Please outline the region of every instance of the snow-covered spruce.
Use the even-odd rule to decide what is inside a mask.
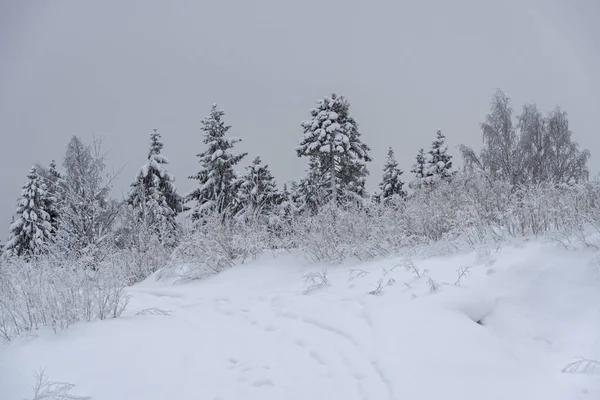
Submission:
[[[225,137],[231,127],[226,125],[221,118],[225,115],[224,111],[218,109],[216,104],[213,104],[210,115],[202,121],[202,129],[204,137],[204,142],[208,147],[205,151],[197,155],[202,170],[188,178],[198,181],[199,187],[188,194],[187,200],[196,203],[193,213],[193,219],[198,220],[204,212],[213,211],[220,213],[231,213],[237,189],[237,177],[234,167],[245,157],[246,153],[234,155],[231,151],[235,144],[242,140],[234,137]]]
[[[404,184],[401,180],[401,176],[404,172],[398,167],[398,163],[394,155],[394,150],[390,147],[388,151],[386,162],[383,169],[383,176],[379,187],[381,191],[378,196],[379,200],[384,204],[393,199],[405,197],[405,193],[403,189]]]
[[[328,178],[322,175],[319,169],[319,161],[315,158],[309,159],[309,165],[306,176],[301,179],[299,183],[294,182],[292,186],[292,199],[296,209],[299,213],[303,213],[307,212],[313,214],[317,213],[327,202],[330,184],[326,179]]]
[[[54,202],[47,190],[46,186],[42,178],[37,173],[35,167],[32,167],[29,173],[21,195],[10,231],[9,239],[6,245],[6,251],[8,255],[31,257],[41,254],[45,249],[48,242],[52,236],[52,230],[51,219],[48,206]]]
[[[361,141],[357,123],[349,113],[350,103],[342,96],[334,94],[317,102],[317,107],[310,111],[311,119],[302,123],[304,134],[300,144],[296,149],[298,157],[310,157],[314,162],[310,164],[309,176],[313,174],[322,177],[329,185],[325,202],[331,202],[335,204],[352,199],[360,199],[366,197],[365,181],[368,171],[365,164],[371,160],[368,146]]]
[[[126,202],[134,211],[138,220],[143,222],[158,236],[160,241],[165,244],[172,243],[176,235],[177,225],[175,218],[177,214],[182,208],[182,198],[176,192],[174,185],[175,178],[164,168],[168,163],[168,159],[161,153],[163,146],[160,135],[155,128],[150,136],[150,149],[147,163],[142,166],[132,184]]]
[[[449,155],[447,146],[445,142],[445,137],[439,129],[436,138],[433,142],[430,150],[425,158],[425,162],[423,166],[423,183],[428,184],[432,184],[440,180],[447,180],[451,178],[453,174],[452,169],[452,156]]]
[[[267,165],[262,165],[261,159],[257,156],[250,166],[246,167],[246,174],[241,178],[237,196],[237,200],[236,214],[239,218],[262,217],[267,218],[275,209],[280,202],[281,196],[278,191],[276,183]]]
[[[414,175],[414,179],[409,184],[411,188],[417,188],[421,186],[425,175],[425,164],[426,162],[424,149],[421,148],[417,154],[415,163],[412,167],[410,171]]]
[[[280,201],[277,210],[279,215],[280,215],[287,219],[291,218],[297,211],[293,198],[296,185],[295,182],[292,182],[292,190],[289,189],[287,183],[284,183],[283,188],[281,192]]]
[[[62,207],[64,200],[65,187],[64,176],[58,169],[55,160],[52,160],[47,168],[39,164],[35,166],[37,174],[42,177],[47,189],[48,197],[46,208],[50,216],[50,222],[52,226],[52,232],[54,236],[58,230],[60,217],[60,208]]]

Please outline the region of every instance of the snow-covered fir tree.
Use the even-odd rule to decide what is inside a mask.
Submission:
[[[294,182],[292,185],[292,199],[295,205],[295,209],[300,213],[308,212],[314,214],[327,203],[330,187],[330,183],[320,169],[318,159],[314,158],[309,160],[309,167],[306,176],[301,179],[299,183]]]
[[[234,167],[245,157],[246,153],[234,155],[231,151],[235,144],[242,140],[234,137],[225,137],[231,127],[226,125],[222,119],[225,113],[217,108],[217,104],[213,104],[210,115],[202,121],[202,129],[204,136],[204,143],[209,146],[205,151],[197,155],[202,169],[196,174],[188,177],[198,181],[199,187],[193,191],[187,196],[187,200],[197,202],[193,214],[193,219],[198,219],[203,213],[211,210],[220,213],[231,213],[234,206],[237,187],[237,177]]]
[[[293,181],[292,181],[290,185],[290,199],[293,205],[293,209],[297,212],[301,212],[300,208],[301,204],[300,199],[301,195],[300,190],[300,186],[299,182]]]
[[[46,208],[51,202],[46,186],[42,177],[38,174],[33,166],[27,176],[27,180],[24,186],[10,230],[9,240],[6,245],[6,252],[12,256],[23,256],[27,257],[36,256],[44,252],[46,244],[52,237],[52,226],[50,220],[50,215]]]
[[[423,183],[428,184],[432,184],[440,180],[447,180],[451,178],[453,174],[452,169],[452,157],[447,153],[448,148],[445,142],[445,137],[439,129],[436,138],[432,143],[432,146],[425,158],[425,162],[423,168]]]
[[[392,199],[406,196],[403,187],[404,183],[400,179],[403,172],[398,166],[398,163],[394,155],[394,150],[390,147],[388,151],[386,162],[384,166],[382,180],[379,186],[381,192],[378,196],[381,202],[384,203]]]
[[[421,148],[418,153],[416,157],[416,162],[412,167],[410,171],[414,175],[414,179],[410,183],[410,188],[417,188],[421,186],[423,182],[423,179],[425,175],[425,162],[426,162],[424,149]]]
[[[48,167],[43,166],[38,163],[35,166],[36,172],[43,180],[46,186],[48,197],[48,202],[45,207],[49,214],[52,227],[52,232],[54,236],[58,230],[60,215],[60,209],[63,203],[65,190],[65,184],[63,175],[57,168],[55,160],[52,160]]]
[[[52,160],[47,171],[46,181],[47,189],[49,194],[48,199],[47,209],[50,216],[50,222],[52,226],[54,235],[58,231],[60,216],[60,208],[62,205],[65,188],[64,178],[62,174],[57,168],[55,160]]]
[[[296,210],[294,199],[294,190],[296,190],[297,186],[296,182],[292,182],[292,190],[289,189],[287,183],[284,183],[279,205],[280,214],[286,217],[293,215]]]
[[[139,221],[141,221],[157,234],[163,243],[173,243],[176,235],[177,225],[175,218],[182,206],[182,199],[176,192],[174,185],[175,178],[164,168],[168,163],[168,159],[161,154],[163,147],[160,134],[155,128],[150,136],[150,149],[147,161],[138,172],[134,181],[131,186],[126,202],[134,211]]]
[[[261,159],[257,156],[250,166],[246,167],[246,174],[241,178],[238,191],[238,197],[239,207],[236,214],[241,218],[245,218],[269,215],[280,202],[280,198],[274,178],[268,168],[268,165],[262,165]]]
[[[318,181],[327,181],[329,186],[324,202],[332,202],[337,204],[344,199],[366,197],[365,182],[368,171],[365,164],[371,160],[368,146],[361,142],[357,123],[349,113],[350,103],[342,96],[333,94],[317,102],[317,107],[310,111],[311,119],[302,123],[304,134],[302,141],[296,150],[299,157],[308,157],[314,161],[309,170],[309,174],[320,174]],[[314,186],[314,176],[309,180],[304,180],[305,186]]]

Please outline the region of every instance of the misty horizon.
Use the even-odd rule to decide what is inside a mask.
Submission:
[[[369,163],[368,189],[375,192],[388,147],[393,147],[406,180],[410,180],[410,168],[420,147],[427,149],[439,128],[444,133],[455,162],[461,163],[456,145],[465,144],[478,148],[481,143],[480,124],[489,110],[489,100],[497,87],[511,98],[515,116],[526,102],[535,102],[544,114],[558,105],[568,112],[574,140],[593,154],[588,166],[593,176],[600,168],[595,152],[600,143],[593,118],[598,107],[600,51],[594,43],[600,32],[594,21],[600,10],[596,2],[531,1],[490,4],[465,0],[451,4],[436,2],[408,7],[394,2],[305,2],[287,5],[274,1],[220,3],[216,4],[117,3],[89,4],[61,1],[43,4],[22,2],[1,5],[0,121],[6,141],[2,147],[0,175],[5,186],[0,196],[0,237],[5,239],[13,211],[29,168],[38,162],[45,166],[54,158],[60,167],[69,138],[74,134],[91,144],[93,137],[104,137],[108,172],[126,165],[113,187],[113,197],[121,198],[146,158],[151,129],[160,131],[178,192],[185,195],[196,183],[186,178],[198,170],[197,154],[204,149],[200,123],[215,102],[225,111],[231,135],[242,138],[235,151],[250,153],[237,168],[240,172],[258,154],[270,167],[279,185],[302,177],[307,163],[294,152],[302,136],[301,122],[307,119],[317,100],[334,92],[348,97],[364,141],[372,150],[373,162]],[[331,39],[328,26],[330,14],[344,23],[342,37]]]

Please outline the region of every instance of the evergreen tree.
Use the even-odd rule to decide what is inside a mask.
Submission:
[[[22,256],[29,257],[41,254],[44,250],[44,246],[52,238],[52,227],[50,221],[50,215],[45,207],[51,202],[44,181],[38,174],[33,166],[29,173],[21,195],[13,222],[10,228],[10,234],[9,239],[6,245],[6,250],[9,255]]]
[[[403,183],[400,178],[403,172],[398,166],[398,164],[395,158],[393,149],[390,147],[388,151],[387,159],[383,169],[383,175],[382,180],[379,186],[381,192],[378,196],[379,200],[384,203],[395,197],[404,197],[405,193],[403,189]]]
[[[292,201],[292,194],[288,187],[288,183],[284,183],[283,188],[281,194],[281,203],[287,203]]]
[[[447,146],[445,143],[445,137],[440,130],[438,130],[436,139],[433,141],[431,149],[426,156],[424,165],[423,166],[423,182],[426,184],[432,184],[441,179],[446,180],[450,179],[453,174],[451,170],[452,168],[452,157],[447,152]]]
[[[202,121],[202,128],[204,136],[204,143],[208,145],[208,149],[197,155],[202,169],[196,174],[188,177],[198,181],[200,186],[187,196],[187,201],[195,201],[197,205],[192,217],[197,220],[203,212],[213,210],[219,213],[231,212],[234,205],[236,192],[236,181],[237,177],[233,167],[246,157],[246,153],[234,155],[231,151],[235,144],[242,140],[232,137],[225,137],[231,127],[224,124],[222,120],[224,111],[217,109],[217,104],[213,104],[210,115]]]
[[[60,215],[60,209],[63,203],[65,190],[65,184],[63,175],[57,168],[55,161],[53,159],[49,166],[45,167],[38,163],[35,166],[36,173],[41,177],[46,185],[46,189],[48,193],[48,202],[45,207],[49,214],[52,227],[52,232],[54,236],[58,230]]]
[[[139,221],[143,221],[155,232],[163,242],[171,242],[174,238],[177,227],[175,218],[182,205],[182,199],[176,192],[173,184],[175,179],[165,168],[169,160],[161,154],[163,146],[160,135],[155,128],[150,136],[150,150],[148,156],[148,162],[142,166],[133,182],[126,202],[133,208]]]
[[[60,217],[60,208],[62,204],[65,190],[64,185],[64,179],[61,172],[57,168],[55,160],[52,160],[49,166],[46,181],[47,189],[49,194],[48,199],[47,209],[50,216],[50,222],[52,226],[52,231],[55,235],[58,230]]]
[[[283,184],[283,189],[281,193],[281,200],[279,206],[280,211],[284,217],[288,217],[292,215],[296,210],[294,199],[294,191],[297,190],[297,184],[294,182],[292,182],[292,190],[288,189],[287,183]]]
[[[327,97],[317,102],[317,107],[311,110],[311,119],[302,123],[304,131],[304,137],[296,150],[299,157],[308,157],[313,161],[309,173],[320,177],[312,176],[309,181],[305,179],[305,186],[314,186],[315,182],[327,181],[329,186],[327,193],[328,198],[323,200],[338,204],[344,197],[366,197],[365,182],[368,171],[365,164],[371,160],[368,146],[361,142],[357,123],[349,113],[350,103],[342,96],[332,94],[331,97]]]
[[[308,212],[312,214],[316,214],[320,208],[327,203],[328,190],[330,189],[330,184],[319,168],[319,164],[317,159],[314,158],[309,161],[309,167],[306,176],[300,180],[299,184],[293,183],[292,190],[295,207],[299,213]]]
[[[238,196],[239,206],[238,214],[243,218],[251,216],[267,215],[273,211],[280,201],[280,196],[277,190],[276,184],[274,179],[268,168],[268,165],[262,165],[260,157],[256,156],[251,165],[246,168],[247,173],[243,176],[239,185]]]
[[[300,186],[299,182],[293,181],[292,180],[290,187],[290,199],[293,205],[293,209],[300,213],[301,210],[301,205],[300,196],[301,198]]]
[[[410,186],[414,188],[420,187],[423,182],[423,178],[425,177],[425,162],[426,164],[424,149],[421,148],[418,153],[416,157],[416,162],[411,169],[410,172],[415,175],[415,179],[411,182]]]

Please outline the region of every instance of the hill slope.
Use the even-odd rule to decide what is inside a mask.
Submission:
[[[562,373],[562,369],[579,356],[600,360],[600,280],[592,252],[562,250],[536,242],[489,253],[484,252],[411,260],[398,258],[327,268],[327,285],[312,287],[304,279],[309,274],[318,284],[323,267],[310,265],[296,257],[265,258],[229,270],[204,280],[183,284],[164,284],[150,280],[129,289],[132,299],[124,318],[77,325],[57,334],[42,331],[35,337],[22,337],[0,350],[0,400],[31,398],[32,374],[44,366],[51,379],[76,383],[73,393],[91,396],[94,400],[169,399],[246,400],[289,399],[331,400],[470,399],[600,399],[600,374]],[[457,270],[470,267],[458,283]]]

